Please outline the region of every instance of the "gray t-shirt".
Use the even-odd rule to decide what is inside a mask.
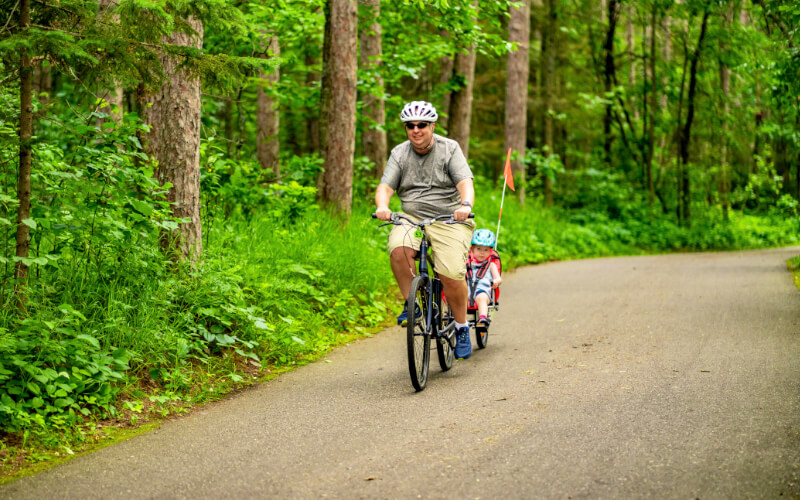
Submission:
[[[420,218],[451,214],[460,206],[461,200],[456,185],[464,179],[472,179],[473,176],[461,149],[457,141],[434,134],[434,146],[426,155],[419,155],[414,151],[410,141],[406,141],[395,147],[391,152],[381,182],[394,190],[402,203],[402,211],[412,216]]]

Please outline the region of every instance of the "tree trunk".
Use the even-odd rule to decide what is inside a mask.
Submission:
[[[51,65],[45,61],[41,61],[34,66],[33,81],[33,92],[38,96],[41,106],[44,107],[49,101],[50,94],[53,87],[53,77]]]
[[[647,149],[646,179],[648,190],[648,198],[649,206],[652,207],[654,203],[654,197],[653,162],[655,139],[655,123],[656,117],[660,114],[657,108],[656,89],[657,85],[656,62],[657,18],[658,20],[657,8],[654,4],[652,7],[650,31],[650,51],[649,70],[650,81],[649,110],[647,116],[649,117],[647,137],[648,144]]]
[[[223,112],[222,114],[224,126],[227,154],[229,158],[234,159],[236,152],[236,124],[234,100],[235,96],[225,97],[224,100]]]
[[[16,251],[15,256],[21,258],[28,258],[30,241],[30,227],[24,222],[30,219],[31,205],[31,189],[32,155],[31,139],[33,135],[32,80],[33,73],[32,58],[24,46],[20,51],[20,89],[19,158],[18,183],[17,195],[19,204],[17,214]],[[29,268],[21,259],[15,263],[15,294],[18,311],[23,312],[25,308],[26,298],[27,280]],[[30,28],[30,0],[20,0],[20,31],[25,32]]]
[[[172,204],[173,217],[189,219],[175,231],[162,233],[161,242],[167,251],[174,251],[176,257],[196,262],[202,254],[202,231],[200,213],[200,169],[199,162],[201,95],[200,78],[180,68],[180,62],[176,57],[164,54],[160,57],[167,79],[159,91],[148,99],[152,105],[147,114],[147,120],[151,127],[147,150],[158,163],[156,175],[159,182],[172,184],[166,199]],[[179,46],[202,47],[203,26],[201,22],[191,17],[186,21],[198,34],[194,36],[182,33],[173,33],[165,41]]]
[[[527,130],[527,111],[529,60],[530,19],[530,0],[523,0],[519,8],[510,7],[509,32],[509,42],[518,44],[518,49],[508,54],[507,65],[506,98],[505,107],[505,151],[511,148],[518,153],[518,159],[512,162],[512,171],[519,173],[518,192],[520,201],[524,206],[525,200],[525,166],[520,160],[525,154]]]
[[[603,76],[604,86],[604,98],[607,100],[603,122],[604,144],[603,148],[604,154],[604,161],[608,167],[611,162],[612,133],[611,129],[612,125],[614,100],[612,96],[613,90],[613,83],[615,78],[614,41],[615,32],[619,13],[619,5],[617,0],[609,0],[608,7],[608,26],[604,46],[604,72]]]
[[[730,91],[730,68],[722,61],[720,61],[719,74],[722,96],[721,131],[722,138],[721,142],[720,163],[720,189],[723,217],[725,221],[729,221],[729,212],[730,206],[729,201],[730,183],[729,179],[728,150],[728,122]],[[724,15],[724,31],[728,32],[733,22],[733,11],[729,9]],[[726,43],[724,38],[719,40],[720,51],[723,55],[727,49]]]
[[[441,105],[438,109],[439,119],[436,125],[445,130],[449,130],[449,124],[450,108],[452,95],[450,89],[444,92]],[[440,69],[440,78],[439,83],[443,85],[448,85],[453,76],[454,62],[453,58],[448,56],[442,56],[439,61]],[[443,38],[448,36],[446,31],[442,30],[440,34]]]
[[[329,0],[330,31],[329,88],[330,110],[336,110],[328,113],[328,138],[326,143],[323,200],[331,205],[338,211],[349,214],[352,202],[352,189],[355,136],[357,50],[357,9],[355,0]]]
[[[455,57],[454,68],[455,73],[465,86],[452,93],[449,136],[458,142],[464,154],[468,159],[473,95],[474,78],[476,54],[473,43],[466,52],[458,52]],[[477,0],[474,6],[477,10]]]
[[[687,116],[686,121],[680,132],[679,143],[679,161],[681,165],[681,174],[680,178],[682,197],[682,215],[681,222],[687,222],[690,218],[691,191],[690,176],[688,171],[689,153],[689,147],[691,135],[691,129],[694,117],[698,67],[709,16],[709,12],[705,11],[703,17],[700,33],[697,46],[691,58],[690,77],[687,106]]]
[[[330,107],[331,73],[331,65],[332,13],[333,3],[340,0],[325,0],[323,9],[325,21],[324,26],[323,46],[322,55],[322,69],[320,89],[319,115],[318,128],[318,144],[321,155],[325,158],[327,154],[328,128],[330,119],[329,114]],[[323,165],[323,169],[318,173],[316,185],[317,185],[317,199],[321,202],[325,201],[325,197],[326,165]]]
[[[628,94],[630,97],[634,120],[638,121],[639,117],[639,112],[633,98],[635,94],[634,90],[636,83],[636,60],[635,49],[634,22],[635,6],[628,4],[625,10],[627,11],[625,33],[626,49],[628,60],[628,83],[629,89]]]
[[[306,132],[308,139],[307,146],[311,153],[321,152],[320,139],[320,114],[317,106],[312,106],[307,109]],[[309,71],[306,75],[306,87],[312,87],[317,86],[321,76],[315,71]],[[314,66],[316,62],[310,53],[306,53],[305,58],[305,65],[310,68]]]
[[[543,126],[544,156],[548,157],[553,154],[554,146],[553,116],[554,112],[553,105],[553,85],[555,77],[555,40],[558,22],[555,0],[547,0],[545,8],[547,20],[544,24],[544,28],[542,36],[541,76],[543,97],[544,121]],[[553,206],[552,181],[545,171],[543,177],[545,206]]]
[[[272,170],[276,179],[280,181],[280,173],[279,152],[280,146],[279,135],[280,115],[278,107],[279,103],[274,97],[274,88],[280,80],[280,70],[276,67],[270,74],[260,74],[261,83],[258,88],[257,149],[257,157],[262,170]],[[270,39],[266,57],[276,58],[280,56],[279,38],[274,34]]]
[[[100,107],[99,111],[110,116],[111,119],[118,124],[122,122],[123,114],[123,88],[115,82],[112,88],[102,91],[100,97],[104,100],[106,104]],[[114,7],[116,2],[112,0],[99,0],[98,5],[98,15],[103,16],[108,9]],[[119,15],[112,14],[108,22],[119,23]]]
[[[375,179],[381,179],[387,158],[387,139],[385,127],[384,82],[381,74],[382,60],[382,28],[378,21],[380,13],[380,0],[360,0],[360,4],[368,11],[365,15],[372,21],[360,37],[360,56],[361,68],[369,74],[372,89],[363,96],[363,106],[364,130],[362,134],[362,142],[364,153],[374,164],[372,174]]]

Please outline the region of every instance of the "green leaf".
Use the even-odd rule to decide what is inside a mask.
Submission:
[[[304,340],[296,336],[293,336],[291,337],[293,341],[299,344],[305,345],[306,343]]]
[[[269,331],[273,329],[273,328],[262,320],[257,320],[254,324],[255,327],[263,330],[267,330]]]
[[[94,337],[86,334],[80,334],[75,337],[78,339],[84,340],[90,344],[94,347],[98,349],[100,349],[100,344],[98,340]]]
[[[154,209],[152,205],[146,202],[136,199],[131,199],[130,202],[133,208],[145,216],[148,217],[153,213]]]
[[[31,229],[35,229],[37,228],[37,224],[33,219],[27,218],[29,219],[23,219],[22,222],[25,225],[31,228]]]

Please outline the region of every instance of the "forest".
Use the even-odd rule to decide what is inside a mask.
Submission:
[[[385,251],[385,235],[369,217],[374,193],[390,149],[406,139],[398,114],[406,101],[427,100],[440,112],[435,132],[459,141],[475,176],[477,222],[494,230],[499,216],[505,154],[510,148],[516,191],[507,192],[498,249],[510,267],[553,260],[676,251],[730,250],[796,244],[800,227],[800,4],[789,0],[395,0],[196,0],[0,0],[0,459],[4,476],[31,464],[68,456],[112,436],[114,431],[178,413],[318,357],[335,346],[378,331],[392,320],[399,305]]]

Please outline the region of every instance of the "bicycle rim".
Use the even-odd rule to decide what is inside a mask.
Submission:
[[[430,333],[427,327],[428,307],[428,282],[426,278],[418,275],[413,280],[410,287],[408,302],[407,340],[409,371],[412,384],[418,392],[425,388],[428,376],[430,357]],[[415,303],[421,309],[422,315],[420,319],[416,319],[416,312]]]
[[[439,337],[436,344],[439,363],[442,371],[448,371],[452,366],[454,358],[454,349],[445,337]],[[449,307],[446,315],[442,309],[443,306],[440,302],[439,306],[439,310],[443,312],[441,313],[437,324],[438,330],[441,332],[447,324],[447,319],[450,315]]]
[[[476,342],[479,348],[483,349],[487,346],[489,334],[487,327],[475,327],[476,338]]]

